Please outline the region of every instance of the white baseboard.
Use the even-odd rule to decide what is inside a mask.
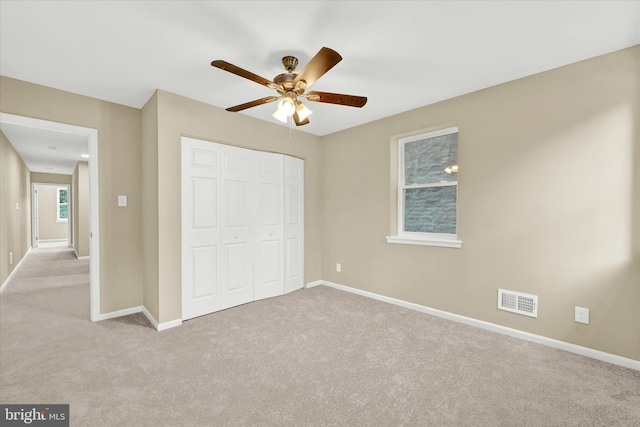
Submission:
[[[29,248],[25,254],[15,267],[7,277],[3,284],[0,287],[0,294],[2,293],[7,286],[10,281],[15,273],[16,273],[23,262],[26,258],[29,253],[32,249],[32,247],[29,247]]]
[[[128,315],[132,314],[141,313],[148,319],[154,328],[158,331],[169,329],[173,327],[180,326],[182,323],[181,319],[174,320],[169,322],[159,323],[151,314],[146,307],[141,305],[125,309],[115,311],[107,313],[100,314],[96,320],[100,321]]]
[[[142,312],[152,324],[157,331],[161,331],[169,329],[178,326],[182,325],[182,320],[178,319],[168,322],[160,323],[153,317],[146,307],[143,307]]]
[[[139,313],[143,311],[143,306],[135,306],[137,307],[132,307],[111,312],[98,314],[96,321],[101,321],[124,316]]]
[[[157,331],[159,325],[157,321],[151,314],[145,306],[140,306],[142,307],[141,311],[153,326]]]
[[[640,371],[640,361],[597,350],[534,334],[476,319],[428,307],[354,288],[323,280],[319,280],[307,284],[307,288],[322,285],[385,302],[453,321],[518,338],[577,354],[624,367]]]
[[[158,331],[162,331],[165,330],[179,326],[181,326],[183,320],[179,319],[175,319],[175,320],[167,322],[160,323],[157,328]]]
[[[318,281],[311,282],[306,284],[306,288],[310,288],[316,286],[325,284],[331,282],[326,282],[322,280],[316,280]],[[342,285],[337,285],[340,286]],[[329,286],[328,284],[327,286]]]
[[[82,257],[78,255],[77,251],[74,248],[74,253],[78,261],[79,260],[86,260],[90,259],[90,256],[82,256]]]

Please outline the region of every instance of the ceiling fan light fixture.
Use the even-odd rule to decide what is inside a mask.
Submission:
[[[279,108],[271,115],[275,118],[283,123],[287,123],[288,116],[282,112],[280,108]]]
[[[296,111],[296,106],[294,100],[288,97],[284,97],[278,104],[278,111],[281,111],[280,112],[288,117],[292,116]]]
[[[297,103],[296,110],[297,113],[300,121],[303,121],[309,117],[313,112],[313,111],[306,107],[302,102],[298,101]]]
[[[275,118],[285,124],[288,122],[288,117],[293,116],[296,111],[296,101],[288,96],[284,96],[278,103],[277,110],[271,115]]]

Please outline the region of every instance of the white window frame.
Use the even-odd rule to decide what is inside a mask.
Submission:
[[[68,221],[69,213],[69,188],[67,187],[57,187],[56,196],[56,222],[66,222]],[[65,204],[61,204],[60,201],[60,191],[64,189],[67,193],[67,203]],[[66,205],[67,207],[67,218],[61,218],[60,215],[60,206],[62,205]]]
[[[398,138],[397,141],[398,164],[397,187],[397,226],[396,235],[386,237],[387,243],[394,243],[420,245],[460,248],[463,242],[457,238],[457,217],[456,220],[456,234],[442,233],[434,233],[410,232],[404,231],[405,190],[409,189],[430,188],[448,186],[455,186],[457,195],[458,181],[453,181],[436,183],[418,184],[405,184],[405,160],[404,152],[405,144],[417,141],[451,134],[458,133],[458,127],[451,127],[428,132],[422,132],[415,134]],[[456,196],[456,218],[458,213]]]

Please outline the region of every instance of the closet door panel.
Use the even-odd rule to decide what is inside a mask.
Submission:
[[[182,176],[181,180],[182,202],[182,318],[187,319],[220,310],[220,225],[219,221],[220,171],[220,145],[187,138],[182,139]]]
[[[252,189],[254,185],[252,175],[252,151],[235,147],[223,146],[222,151],[222,187],[221,208],[222,214],[221,241],[222,247],[221,280],[221,305],[222,309],[250,302],[254,300],[253,283],[253,237],[252,200],[253,196]]]
[[[257,189],[258,193],[256,198],[257,206],[255,219],[256,223],[255,235],[257,247],[255,261],[254,287],[256,300],[284,294],[284,242],[283,197],[284,156],[279,154],[255,152]]]
[[[193,296],[197,299],[205,298],[210,296],[215,297],[218,291],[217,287],[218,283],[217,279],[217,249],[215,245],[209,246],[195,247],[192,249],[193,263]],[[215,309],[215,305],[211,308]]]
[[[284,180],[285,213],[284,217],[285,225],[285,257],[284,261],[285,269],[285,293],[300,289],[304,286],[304,199],[304,163],[301,159],[285,156],[284,159],[284,169],[285,173]]]
[[[183,320],[257,300],[280,295],[303,287],[304,273],[304,164],[302,160],[278,154],[255,151],[182,137],[182,296]]]

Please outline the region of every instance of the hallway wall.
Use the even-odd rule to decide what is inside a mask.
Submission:
[[[100,314],[142,305],[142,258],[141,233],[142,229],[140,171],[141,110],[6,77],[0,75],[0,112],[97,129],[99,137],[98,146],[98,166],[100,241]],[[118,208],[116,203],[118,194],[128,195],[129,204],[128,208]]]
[[[89,224],[90,217],[89,206],[89,190],[88,167],[88,162],[79,161],[72,176],[73,188],[72,206],[73,211],[72,222],[73,246],[78,257],[89,256],[89,235],[90,231]]]
[[[0,131],[0,285],[3,284],[30,248],[31,234],[30,220],[31,216],[30,199],[30,191],[31,183],[29,170],[4,134]],[[14,254],[10,264],[10,253]]]

